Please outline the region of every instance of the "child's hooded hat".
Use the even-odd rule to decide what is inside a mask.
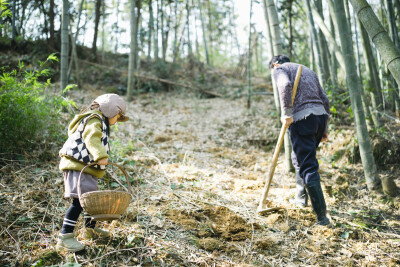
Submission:
[[[130,119],[129,118],[128,116],[125,116],[126,112],[126,104],[122,97],[116,94],[103,94],[95,99],[93,102],[99,104],[99,109],[105,117],[110,118],[112,118],[118,114],[120,114],[120,117],[118,119],[119,122],[124,122]]]

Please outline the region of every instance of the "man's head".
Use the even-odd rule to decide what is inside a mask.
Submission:
[[[269,64],[269,68],[272,69],[277,66],[284,63],[289,62],[290,62],[290,60],[288,56],[284,55],[276,55],[278,56],[273,56],[270,61]]]

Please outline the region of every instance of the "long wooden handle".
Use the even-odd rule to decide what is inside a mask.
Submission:
[[[265,185],[261,199],[260,198],[259,209],[263,204],[268,195],[269,190],[275,170],[277,163],[277,162],[279,155],[286,131],[287,128],[283,124],[282,126],[278,140],[273,156],[268,175],[267,179],[268,179],[266,184]],[[300,65],[297,71],[297,72],[293,86],[292,95],[292,107],[293,105],[296,94],[302,71],[302,66]]]
[[[298,86],[300,79],[302,71],[302,67],[300,64],[295,78],[294,86],[293,84],[292,96],[292,100],[291,102],[293,108],[293,105],[297,91]]]

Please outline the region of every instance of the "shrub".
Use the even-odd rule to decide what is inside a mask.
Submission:
[[[45,62],[39,62],[39,68],[26,70],[24,66],[23,62],[19,62],[18,68],[7,72],[3,66],[0,78],[0,153],[8,155],[22,153],[35,147],[38,142],[43,143],[49,143],[55,141],[61,134],[59,125],[61,110],[71,104],[75,106],[74,102],[66,100],[60,95],[51,94],[49,91],[51,83],[49,78],[46,82],[39,82],[41,78],[46,77],[50,74],[49,70],[44,68],[47,63],[58,60],[54,55],[50,55]],[[71,88],[69,85],[63,93]]]

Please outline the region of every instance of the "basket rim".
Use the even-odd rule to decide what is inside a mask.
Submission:
[[[89,195],[98,194],[106,194],[111,193],[115,195],[115,194],[124,195],[128,195],[130,198],[131,196],[132,195],[127,192],[123,191],[107,190],[95,190],[97,191],[93,191],[87,192],[85,193],[80,196],[81,198]]]

